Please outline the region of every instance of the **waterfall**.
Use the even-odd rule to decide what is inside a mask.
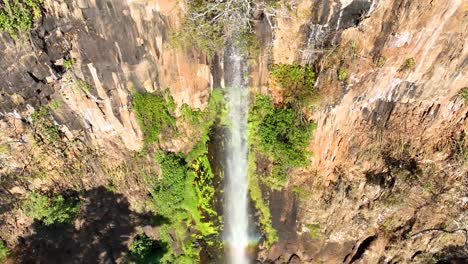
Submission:
[[[248,89],[243,76],[246,69],[245,60],[242,56],[238,48],[231,44],[228,44],[226,50],[224,61],[225,73],[225,81],[229,111],[230,129],[227,143],[225,180],[224,215],[225,223],[224,238],[226,242],[226,248],[227,262],[231,264],[245,264],[250,262],[246,251],[249,241],[248,197],[247,160],[248,153],[247,138]]]

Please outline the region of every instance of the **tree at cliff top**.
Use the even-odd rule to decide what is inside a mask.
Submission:
[[[0,30],[5,31],[10,34],[13,38],[17,38],[21,32],[25,32],[32,28],[34,20],[39,18],[41,15],[41,6],[44,0],[4,0],[0,5]]]
[[[180,28],[174,33],[172,38],[175,45],[185,48],[195,47],[203,51],[209,56],[223,48],[227,37],[234,32],[251,32],[255,12],[260,9],[272,26],[271,18],[275,16],[277,12],[277,1],[229,0],[231,1],[219,0],[187,0],[187,12]]]

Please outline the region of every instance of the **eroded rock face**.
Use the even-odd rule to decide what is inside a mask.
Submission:
[[[254,70],[252,84],[258,91],[276,94],[268,82],[268,64],[273,63],[312,63],[320,65],[317,88],[324,93],[324,104],[318,106],[312,117],[319,123],[309,150],[314,152],[310,167],[292,172],[289,185],[283,193],[273,192],[269,197],[274,225],[282,239],[270,249],[261,251],[258,258],[268,263],[377,263],[423,261],[424,255],[440,252],[463,260],[465,250],[467,196],[466,134],[468,110],[466,100],[457,94],[467,84],[466,69],[467,48],[466,4],[460,0],[353,0],[329,1],[302,0],[286,15],[277,16],[274,28],[260,18],[256,29],[268,50],[262,50]],[[84,176],[67,180],[67,184],[90,188],[109,182],[107,176],[127,179],[122,189],[131,203],[148,192],[139,185],[139,177],[127,175],[138,163],[117,173],[113,170],[130,152],[141,150],[143,137],[131,105],[131,91],[151,91],[169,89],[177,105],[187,104],[196,108],[205,108],[211,87],[221,84],[222,69],[197,51],[185,52],[171,48],[169,40],[170,29],[177,27],[183,8],[178,1],[163,0],[103,1],[45,0],[45,16],[26,39],[15,41],[3,32],[0,36],[0,138],[6,142],[15,141],[11,149],[13,155],[6,158],[11,173],[20,171],[24,165],[15,158],[31,152],[33,141],[27,132],[28,114],[41,105],[58,103],[52,114],[69,142],[80,141],[71,148],[64,146],[66,157],[75,157],[90,147],[110,162],[94,172],[96,156],[88,156]],[[22,196],[30,185],[40,188],[46,184],[39,179],[20,186],[8,186],[3,192]],[[166,143],[163,147],[172,151],[188,150],[192,139],[188,138]],[[65,163],[54,161],[61,153],[34,156],[34,161],[60,167]],[[9,242],[20,236],[29,223],[8,219],[5,226],[22,229],[12,233]],[[347,76],[343,81],[336,78],[339,66],[346,68]],[[308,192],[300,197],[291,190],[299,185]],[[70,70],[65,68],[63,58],[77,60]],[[93,89],[83,89],[76,80],[85,80]],[[418,174],[416,180],[408,176]]]
[[[465,154],[468,109],[466,100],[458,94],[468,81],[466,74],[466,9],[461,1],[412,1],[302,1],[297,12],[310,12],[310,21],[299,16],[279,21],[275,43],[280,48],[282,39],[288,36],[289,46],[298,47],[306,43],[301,49],[273,48],[273,58],[276,63],[289,63],[295,60],[314,62],[326,57],[333,58],[333,67],[323,66],[316,86],[327,95],[329,103],[313,114],[319,125],[309,148],[315,153],[309,169],[295,171],[289,185],[306,187],[311,193],[300,202],[295,231],[298,238],[280,241],[265,258],[282,263],[293,254],[298,255],[303,263],[314,263],[322,261],[328,263],[350,262],[375,263],[422,261],[433,253],[446,250],[449,244],[462,245],[466,242],[463,230],[451,233],[441,230],[442,224],[447,231],[466,229],[466,207],[467,175],[466,158],[457,157],[456,144]],[[339,81],[336,76],[339,65],[345,67],[348,75],[345,80]],[[353,16],[355,4],[364,7],[359,17]],[[418,173],[417,180],[409,180],[405,176]],[[331,49],[337,40],[344,49]],[[342,24],[337,18],[341,13],[347,22]],[[315,231],[308,228],[315,223],[320,223]],[[432,227],[436,230],[419,233]],[[347,47],[358,50],[350,53]],[[320,232],[319,238],[313,232]]]
[[[19,113],[23,112],[28,104],[34,108],[55,100],[60,102],[61,106],[56,114],[57,121],[73,130],[86,129],[92,141],[105,148],[112,145],[135,151],[142,147],[142,135],[134,114],[131,110],[131,93],[136,90],[151,92],[157,90],[169,89],[178,105],[186,104],[196,108],[205,108],[213,81],[209,65],[202,55],[196,52],[188,53],[174,49],[168,43],[169,29],[176,27],[180,16],[180,7],[173,1],[83,1],[45,1],[46,13],[35,30],[30,34],[30,38],[15,41],[2,32],[0,43],[2,54],[0,78],[1,100],[0,112],[4,115],[15,110]],[[93,87],[85,94],[73,84],[73,79],[81,79]],[[63,64],[63,59],[72,59],[76,61],[71,70],[71,77]]]

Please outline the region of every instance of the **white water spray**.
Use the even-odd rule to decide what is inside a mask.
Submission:
[[[224,205],[225,224],[224,237],[225,237],[227,252],[227,260],[229,264],[246,264],[250,262],[246,252],[249,241],[248,227],[249,229],[248,205],[247,155],[248,157],[247,134],[248,90],[244,82],[243,74],[245,66],[244,59],[237,48],[228,45],[225,57],[225,80],[227,92],[227,98],[229,106],[230,131],[227,146],[227,158],[226,163],[227,167],[225,175],[225,207]]]

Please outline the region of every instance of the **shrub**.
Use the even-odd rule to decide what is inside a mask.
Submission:
[[[209,1],[200,1],[188,1],[187,10],[187,15],[184,19],[179,30],[173,33],[171,38],[172,44],[178,47],[185,48],[185,49],[194,47],[206,53],[210,58],[217,51],[223,48],[226,38],[224,35],[225,23],[220,20],[213,22],[213,18],[219,10],[218,8],[206,8],[210,5]]]
[[[8,257],[9,251],[8,247],[7,247],[3,241],[0,241],[0,263],[4,263],[5,262],[7,257]]]
[[[3,0],[3,3],[0,3],[0,30],[5,31],[9,34],[14,38],[18,37],[20,33],[28,30],[32,28],[34,19],[38,19],[41,15],[41,6],[44,0]]]
[[[92,86],[84,80],[80,79],[76,79],[78,80],[75,80],[74,85],[75,88],[82,91],[86,93],[87,92],[91,92],[89,91],[93,90],[93,86]]]
[[[307,229],[309,230],[310,237],[313,239],[320,239],[321,235],[321,229],[320,224],[319,222],[315,222],[310,224],[305,224]]]
[[[63,62],[63,66],[68,69],[72,68],[72,67],[76,62],[77,61],[73,58],[69,58],[71,59],[64,59]]]
[[[459,94],[465,101],[466,103],[468,100],[468,87],[465,87],[461,89],[459,93]]]
[[[65,223],[71,221],[75,217],[79,210],[79,205],[76,199],[70,199],[66,200],[63,196],[57,195],[50,197],[36,192],[32,192],[29,196],[24,202],[22,208],[24,212],[27,216],[40,221],[46,225],[59,224]]]
[[[41,141],[52,144],[57,142],[60,138],[60,130],[58,125],[54,121],[54,120],[50,114],[49,110],[45,107],[41,106],[34,111],[31,115],[31,119],[33,123],[34,132],[35,139],[40,142]]]
[[[166,244],[156,240],[154,240],[143,234],[136,236],[136,237],[129,246],[129,250],[128,259],[131,262],[141,264],[151,264],[160,263],[162,257],[167,250],[166,248]]]
[[[298,113],[290,107],[285,107],[275,108],[270,97],[262,96],[257,96],[249,116],[251,139],[253,144],[258,144],[260,151],[270,157],[271,161],[274,165],[271,171],[271,176],[276,179],[274,182],[280,183],[285,181],[287,172],[291,168],[307,165],[307,158],[310,153],[306,150],[312,135],[312,133],[315,128],[315,123],[306,121],[302,121]]]
[[[338,69],[337,76],[338,74],[338,80],[343,81],[347,78],[347,69],[345,67],[341,66]]]
[[[300,106],[309,103],[318,96],[318,93],[314,87],[316,79],[315,73],[310,66],[303,66],[296,64],[277,64],[272,67],[270,74],[273,80],[278,83],[282,89],[285,105],[291,104],[294,106]]]
[[[136,92],[133,96],[133,106],[145,137],[145,142],[148,144],[159,140],[159,136],[163,129],[168,128],[173,128],[176,120],[171,114],[174,110],[175,106],[170,96],[167,100],[162,93],[148,93]]]
[[[401,72],[405,72],[414,69],[416,65],[414,58],[407,58],[401,66],[399,70]]]
[[[181,209],[184,199],[185,183],[185,179],[187,175],[186,163],[184,159],[181,155],[172,153],[158,153],[155,158],[161,169],[162,175],[161,180],[156,184],[154,189],[152,192],[153,199],[156,208],[160,214],[168,216],[174,213],[174,210]]]

